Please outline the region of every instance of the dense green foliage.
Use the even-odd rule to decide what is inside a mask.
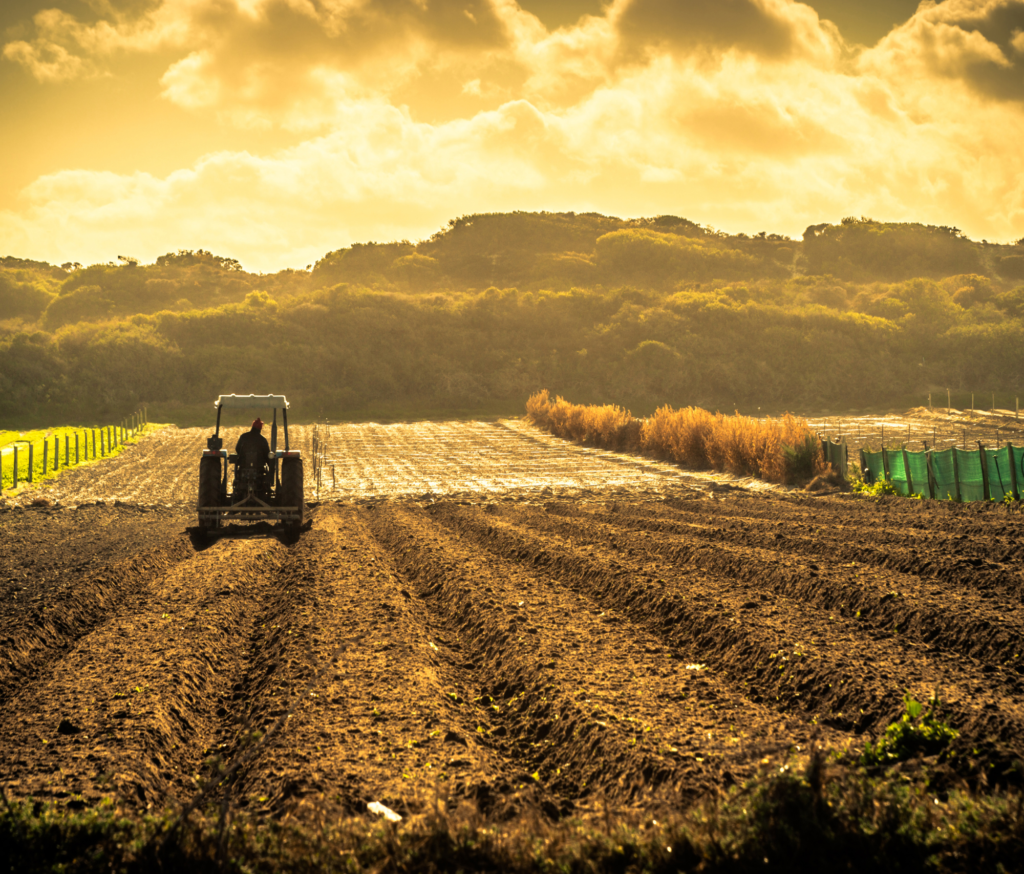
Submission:
[[[543,387],[586,403],[617,402],[645,414],[661,403],[728,409],[841,408],[897,403],[947,389],[1018,394],[1024,369],[1024,286],[1018,282],[1024,247],[973,243],[954,229],[848,219],[839,225],[812,225],[801,242],[770,234],[729,236],[673,216],[628,221],[592,214],[513,213],[462,217],[423,242],[361,243],[327,254],[311,269],[264,275],[245,272],[236,261],[203,251],[167,254],[148,266],[124,257],[119,264],[53,266],[9,257],[0,261],[0,415],[28,422],[60,406],[62,416],[102,421],[148,403],[165,416],[187,404],[205,408],[218,392],[285,391],[308,416],[354,416],[370,411],[498,408],[518,413],[529,394]]]

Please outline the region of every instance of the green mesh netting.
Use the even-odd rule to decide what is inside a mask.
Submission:
[[[985,499],[980,453],[976,450],[962,450],[954,447],[953,451],[956,455],[961,501],[980,501]]]
[[[1012,459],[1009,446],[996,449],[990,449],[986,450],[990,500],[1001,501],[1007,493],[1013,496],[1013,482],[1011,472]]]
[[[927,453],[923,452],[907,452],[907,458],[913,493],[922,495],[926,497],[931,497],[931,491],[929,481]]]
[[[1018,499],[1024,498],[1024,467],[1024,447],[1009,446],[1015,472],[1018,489]]]
[[[824,460],[830,464],[833,469],[845,477],[848,466],[848,448],[846,442],[835,443],[828,440],[823,440],[822,445]]]
[[[889,451],[888,457],[890,480],[899,495],[906,496],[910,494],[910,490],[906,473],[903,456],[901,451]]]
[[[934,491],[933,498],[940,500],[956,500],[957,491],[953,457],[953,449],[948,449],[943,451],[931,453]]]
[[[864,459],[866,470],[863,474],[866,482],[869,484],[885,480],[883,456],[882,452],[874,452],[864,451]]]
[[[985,499],[985,483],[981,451],[952,448],[943,451],[909,452],[894,450],[887,452],[889,478],[899,495],[918,494],[940,500],[957,500],[959,478],[959,499],[963,501],[980,501]],[[990,500],[1001,501],[1007,495],[1014,495],[1014,472],[1018,485],[1018,498],[1024,487],[1024,447],[1006,446],[986,450],[984,472],[987,476]],[[882,452],[871,452],[864,450],[863,455],[865,469],[862,474],[868,484],[885,480],[885,457]],[[931,461],[931,476],[929,476],[929,457]]]

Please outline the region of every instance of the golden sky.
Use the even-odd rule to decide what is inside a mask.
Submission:
[[[203,248],[238,259],[252,271],[302,266],[354,241],[424,238],[459,214],[515,210],[594,211],[626,217],[670,213],[732,232],[801,234],[806,225],[851,215],[957,225],[972,237],[1010,242],[1024,235],[1024,0],[945,0],[941,3],[888,0],[610,0],[120,0],[1,0],[0,10],[0,254],[93,264],[127,254],[147,262],[170,250]]]

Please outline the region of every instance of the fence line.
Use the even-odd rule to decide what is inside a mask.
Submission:
[[[879,452],[860,450],[861,466],[865,482],[872,483],[882,480],[890,482],[901,496],[920,495],[931,499],[963,501],[1001,501],[1007,499],[1019,501],[1021,488],[1024,484],[1024,448],[1008,443],[1003,447],[989,448],[978,441],[976,450],[965,450],[955,447],[940,451],[911,452],[906,449],[894,450],[883,449]]]
[[[73,467],[83,462],[106,456],[142,431],[148,424],[147,409],[143,407],[117,424],[98,428],[74,429],[74,441],[72,446],[71,433],[64,433],[63,468]],[[9,449],[0,450],[0,488],[18,489],[20,483],[33,483],[36,478],[36,447],[41,444],[42,463],[39,472],[44,479],[48,473],[60,471],[61,454],[60,435],[53,435],[51,456],[51,440],[49,436],[33,441],[21,439],[12,441]],[[10,473],[8,477],[6,459],[11,456]]]

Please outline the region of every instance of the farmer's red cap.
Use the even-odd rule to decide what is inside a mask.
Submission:
[[[264,424],[258,416],[252,423],[252,430],[261,430]]]

